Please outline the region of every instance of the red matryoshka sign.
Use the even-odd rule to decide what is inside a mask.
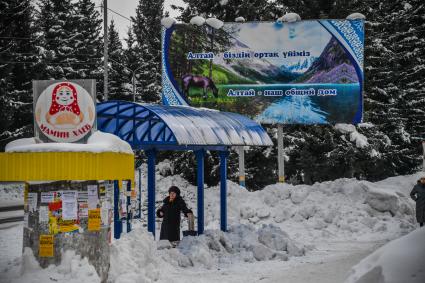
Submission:
[[[74,82],[65,81],[51,84],[41,92],[36,102],[35,109],[35,120],[38,126],[40,132],[50,139],[57,142],[74,142],[80,140],[90,132],[95,122],[95,105],[91,96],[85,88]]]

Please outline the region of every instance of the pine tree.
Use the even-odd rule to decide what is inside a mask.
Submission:
[[[74,46],[75,42],[74,39],[77,35],[75,28],[76,28],[76,19],[74,11],[74,6],[71,0],[40,0],[40,12],[37,23],[42,33],[43,39],[43,44],[47,55],[45,59],[46,63],[46,70],[45,79],[52,79],[75,78],[79,73],[73,68],[80,63],[76,58]]]
[[[139,56],[137,62],[138,66],[132,70],[140,69],[137,73],[138,84],[137,89],[137,93],[141,95],[141,100],[145,102],[159,102],[161,89],[161,42],[160,38],[161,34],[161,26],[160,22],[163,15],[163,0],[153,1],[140,0],[136,12],[136,16],[132,17],[133,25],[133,30],[137,45],[134,50],[136,51]]]
[[[425,113],[423,109],[423,101],[425,101],[425,50],[424,46],[425,28],[424,20],[425,8],[423,1],[410,1],[408,2],[401,2],[396,5],[393,14],[394,20],[392,21],[393,25],[398,27],[397,32],[390,35],[388,39],[393,43],[393,49],[396,59],[396,64],[395,68],[398,72],[397,83],[399,90],[397,94],[399,103],[398,108],[403,121],[403,128],[399,128],[399,134],[406,138],[407,149],[403,151],[404,170],[397,173],[403,174],[410,173],[412,169],[417,168],[422,165],[422,148],[421,144],[425,137]]]
[[[112,20],[109,26],[108,31],[108,49],[110,62],[109,75],[109,79],[108,83],[109,89],[110,100],[132,100],[131,94],[125,86],[129,83],[128,76],[129,78],[129,71],[125,68],[124,51],[119,36],[118,32],[116,31],[114,21]]]
[[[75,15],[73,18],[75,22],[74,31],[75,36],[72,38],[71,45],[73,47],[76,60],[79,64],[72,67],[76,70],[75,78],[88,78],[100,80],[102,77],[101,68],[102,64],[101,57],[102,59],[103,41],[100,33],[102,28],[102,20],[99,13],[95,8],[95,4],[90,0],[78,0],[75,6]]]
[[[6,0],[0,1],[0,106],[1,110],[0,119],[0,147],[2,148],[9,142],[14,139],[32,135],[32,87],[31,80],[36,78],[38,57],[38,51],[35,44],[33,15],[34,7],[29,0],[18,1]]]

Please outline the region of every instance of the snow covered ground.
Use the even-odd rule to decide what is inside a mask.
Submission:
[[[318,183],[311,186],[303,185],[276,184],[265,187],[262,191],[250,192],[232,182],[228,181],[228,213],[229,233],[219,232],[219,187],[205,188],[205,234],[199,237],[188,237],[183,239],[177,248],[171,249],[166,242],[155,242],[152,236],[146,232],[145,223],[136,221],[132,232],[113,242],[109,282],[215,282],[219,281],[228,282],[341,282],[346,278],[351,267],[385,243],[409,233],[416,228],[413,202],[409,197],[409,192],[420,176],[419,172],[415,175],[395,177],[374,183],[352,179],[341,179],[330,182]],[[52,281],[61,282],[76,280],[80,282],[96,282],[96,276],[85,261],[72,253],[67,256],[67,263],[43,271],[30,263],[31,270],[26,270],[24,276],[18,277],[22,261],[31,262],[31,254],[21,258],[22,228],[20,224],[0,230],[0,253],[7,256],[0,261],[0,273],[5,282],[25,282],[24,278],[40,278],[38,282],[50,276]],[[196,212],[196,188],[178,175],[164,177],[159,173],[171,170],[166,162],[158,165],[157,184],[157,205],[159,205],[171,185],[179,186],[188,205]],[[184,221],[182,231],[188,226]],[[142,186],[146,188],[144,180]]]

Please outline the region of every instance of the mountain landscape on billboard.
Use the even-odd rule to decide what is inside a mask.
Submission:
[[[282,65],[281,68],[283,71],[295,73],[301,73],[301,74],[308,70],[313,63],[317,58],[312,56],[313,57],[302,59],[301,59],[297,62],[292,64]]]
[[[324,49],[320,56],[315,60],[307,71],[300,77],[295,82],[310,83],[358,83],[359,81],[355,69],[344,50],[334,38],[331,39]]]
[[[222,67],[247,81],[259,84],[265,84],[276,83],[289,82],[297,78],[300,75],[291,70],[287,70],[280,68],[269,61],[265,59],[253,58],[242,60],[238,59],[226,60],[221,56],[217,56],[214,60],[214,64],[218,65]],[[228,51],[234,53],[239,53],[243,52],[250,53],[254,51],[247,45],[236,38],[231,38],[232,46]]]
[[[214,64],[220,66],[241,78],[246,82],[252,82],[258,84],[283,83],[358,83],[358,78],[355,69],[340,44],[332,37],[319,57],[310,57],[301,59],[294,63],[282,64],[280,67],[275,65],[266,59],[252,58],[248,60],[243,60],[237,59],[229,60],[223,59],[221,55],[214,59]],[[253,51],[248,45],[233,37],[232,42],[232,47],[229,51],[235,53],[244,52],[249,53]]]

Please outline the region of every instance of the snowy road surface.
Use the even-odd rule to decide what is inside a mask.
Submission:
[[[338,243],[327,243],[310,252],[308,257],[291,258],[289,262],[274,261],[247,263],[236,265],[232,265],[225,269],[217,270],[204,270],[197,272],[192,272],[181,270],[178,273],[170,274],[164,282],[173,278],[173,282],[202,283],[217,282],[218,277],[222,282],[245,283],[251,282],[274,283],[339,283],[344,282],[352,266],[384,244],[386,242],[340,242]]]

